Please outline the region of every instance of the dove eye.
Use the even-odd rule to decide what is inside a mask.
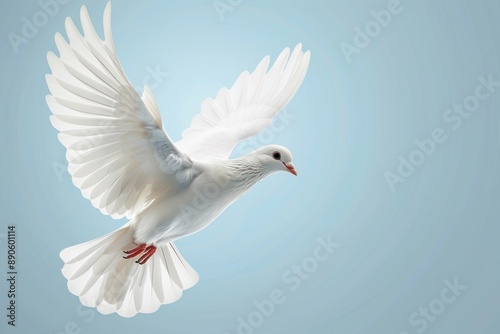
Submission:
[[[273,153],[273,158],[276,160],[280,160],[281,158],[281,156],[280,152],[277,151]]]

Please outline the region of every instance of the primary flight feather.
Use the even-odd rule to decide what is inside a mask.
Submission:
[[[303,81],[309,64],[310,52],[303,52],[299,43],[292,52],[286,47],[269,69],[270,60],[267,55],[251,73],[246,71],[241,74],[230,89],[222,88],[214,99],[208,97],[179,142],[174,143],[164,130],[158,106],[149,88],[145,87],[141,97],[126,76],[117,56],[111,32],[111,6],[108,2],[104,14],[104,41],[97,35],[84,5],[81,9],[80,18],[84,35],[78,31],[70,17],[66,18],[65,27],[69,42],[58,33],[55,38],[59,56],[49,51],[47,57],[51,72],[46,78],[51,95],[47,95],[47,103],[52,113],[50,121],[59,132],[58,138],[65,147],[69,173],[84,197],[103,213],[114,218],[128,217],[129,221],[122,228],[94,240],[64,249],[60,255],[65,264],[62,270],[71,292],[79,297],[82,303],[104,314],[115,312],[125,317],[154,312],[163,304],[174,302],[181,297],[182,291],[191,287],[198,281],[198,275],[181,255],[173,242],[177,239],[196,232],[207,226],[231,204],[261,179],[275,172],[284,171],[297,175],[289,149],[276,145],[265,146],[237,159],[227,160],[237,143],[260,132],[270,124],[274,116],[290,101]],[[205,193],[208,200],[200,205],[195,200],[200,193]]]

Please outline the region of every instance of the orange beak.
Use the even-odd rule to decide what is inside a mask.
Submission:
[[[290,173],[294,174],[296,176],[298,175],[296,170],[295,169],[294,165],[290,162],[286,163],[283,163]]]

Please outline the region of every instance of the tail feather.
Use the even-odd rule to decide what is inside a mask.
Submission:
[[[83,305],[91,307],[96,307],[98,311],[104,314],[116,313],[125,317],[131,317],[138,313],[153,313],[162,305],[174,302],[180,298],[183,291],[195,285],[199,278],[195,270],[187,263],[173,243],[157,247],[157,251],[149,261],[142,265],[137,264],[133,259],[123,259],[123,250],[132,248],[136,246],[133,242],[133,231],[129,224],[120,229],[94,240],[64,249],[60,255],[65,264],[62,270],[63,275],[68,281],[68,290],[78,296]]]

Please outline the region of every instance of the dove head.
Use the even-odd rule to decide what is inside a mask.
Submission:
[[[267,170],[271,173],[281,171],[286,171],[298,176],[294,166],[292,162],[292,156],[290,151],[286,148],[282,146],[276,145],[269,145],[254,151],[255,155],[260,161]]]

